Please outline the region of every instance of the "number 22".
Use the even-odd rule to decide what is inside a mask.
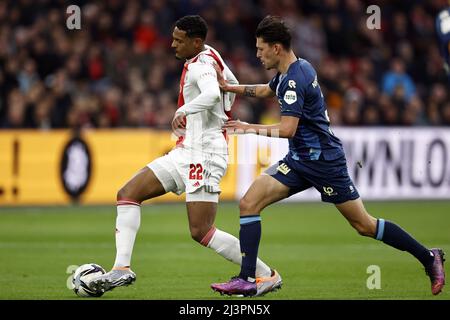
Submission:
[[[189,179],[192,180],[201,180],[203,179],[202,174],[203,170],[202,165],[198,163],[199,164],[190,164]]]

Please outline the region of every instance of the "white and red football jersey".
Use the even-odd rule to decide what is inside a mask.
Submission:
[[[185,148],[203,152],[224,154],[228,154],[226,136],[222,126],[229,118],[229,113],[232,103],[234,102],[235,94],[221,92],[218,84],[216,72],[213,65],[216,64],[222,69],[225,79],[232,84],[238,84],[237,79],[226,65],[217,51],[209,46],[205,45],[206,49],[191,59],[187,60],[184,66],[180,82],[180,89],[177,114],[184,114],[186,117],[186,128],[185,135],[180,137],[177,142],[177,146],[181,146]]]

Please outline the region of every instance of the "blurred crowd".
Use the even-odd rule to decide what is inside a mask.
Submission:
[[[259,21],[268,14],[283,16],[292,30],[294,51],[297,55],[310,61],[317,70],[320,84],[326,100],[332,124],[347,126],[378,126],[450,125],[450,92],[436,40],[434,21],[436,14],[447,4],[446,0],[413,1],[307,0],[255,0],[251,1],[233,0],[128,0],[81,1],[49,0],[1,0],[0,5],[0,128],[89,128],[136,127],[169,128],[176,107],[182,63],[176,59],[170,46],[173,23],[184,14],[200,14],[208,22],[209,28],[207,42],[220,52],[241,83],[266,83],[275,73],[264,69],[256,58],[254,31]],[[252,122],[273,123],[279,120],[279,107],[276,99],[259,100],[252,98],[239,97],[233,108],[233,117]],[[69,30],[66,26],[66,7],[76,3],[81,9],[81,30]],[[371,4],[378,4],[381,9],[381,30],[368,30],[366,7]]]

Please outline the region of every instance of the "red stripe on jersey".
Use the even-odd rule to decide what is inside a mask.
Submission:
[[[183,69],[180,80],[180,87],[177,105],[178,109],[179,108],[184,105],[185,102],[184,101],[183,88],[185,83],[185,79],[186,73],[188,69],[188,63],[186,62],[183,67]],[[182,145],[182,141],[183,142],[185,137],[184,136],[180,136],[176,142],[176,146]],[[186,124],[186,116],[184,119],[184,120]]]
[[[219,67],[222,71],[224,70],[224,66],[220,59],[214,52],[215,51],[210,50],[210,53],[207,53],[205,54],[210,56],[218,63]]]
[[[177,106],[179,108],[183,106],[185,104],[183,92],[185,81],[186,72],[188,71],[188,67],[189,63],[186,62],[184,65],[180,80],[180,87]],[[185,136],[180,136],[176,142],[176,146],[181,146],[185,138]],[[198,59],[198,55],[197,57],[193,59],[190,63],[195,63]],[[187,125],[187,120],[185,116],[184,119],[185,125]]]
[[[179,108],[184,105],[183,87],[184,87],[185,80],[185,76],[188,69],[188,63],[186,62],[183,67],[183,69],[180,80],[180,86],[178,100],[177,106]]]

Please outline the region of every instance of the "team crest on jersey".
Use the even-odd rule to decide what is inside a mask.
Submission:
[[[277,171],[279,171],[283,174],[286,175],[292,170],[284,163],[280,164],[277,168]]]
[[[295,103],[297,100],[297,95],[295,91],[291,90],[287,90],[285,93],[284,98],[283,98],[285,102],[289,105]]]

